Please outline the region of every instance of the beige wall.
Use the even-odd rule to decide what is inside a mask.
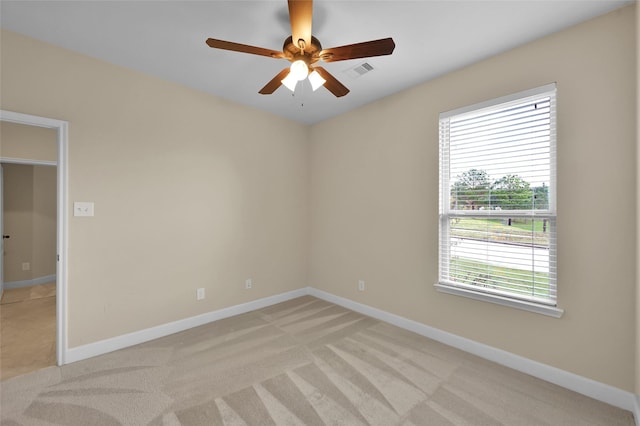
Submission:
[[[1,40],[1,108],[69,121],[69,209],[74,201],[94,201],[95,218],[69,217],[68,337],[70,348],[302,287],[306,282],[308,238],[307,204],[308,174],[308,131],[306,127],[167,82],[106,63],[3,30]],[[196,302],[197,287],[206,288],[206,300]],[[253,290],[244,290],[244,279],[254,278]]]
[[[635,204],[627,199],[636,193],[635,128],[636,111],[635,10],[631,6],[457,71],[311,128],[311,243],[309,284],[329,292],[388,311],[455,334],[630,391],[634,391],[635,325]],[[438,232],[438,113],[553,82],[558,82],[558,301],[565,314],[559,319],[437,292],[433,285],[437,282]],[[366,280],[366,292],[357,292],[357,279]]]
[[[4,233],[12,237],[5,241],[4,270],[4,279],[5,283],[35,279],[56,274],[56,168],[48,166],[39,166],[4,164],[3,169],[4,197],[3,210]],[[24,262],[30,263],[30,269],[26,271],[21,270]]]
[[[41,166],[33,166],[34,185],[33,190],[33,213],[34,217],[33,222],[33,255],[32,274],[33,278],[43,277],[56,274],[56,257],[57,251],[56,247],[57,203],[57,170],[55,167]]]
[[[0,157],[16,159],[24,159],[46,161],[57,161],[57,134],[56,129],[51,129],[6,122],[0,122]]]

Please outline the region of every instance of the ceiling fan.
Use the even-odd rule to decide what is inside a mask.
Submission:
[[[392,37],[336,47],[323,49],[318,39],[312,36],[312,0],[288,0],[288,6],[292,35],[285,39],[282,52],[274,50],[210,38],[205,41],[209,47],[264,56],[280,59],[286,59],[291,62],[291,66],[282,70],[259,91],[260,94],[271,94],[283,84],[293,92],[297,83],[308,77],[314,91],[322,85],[338,98],[345,95],[350,91],[324,68],[315,64],[319,61],[331,62],[385,55],[390,55],[396,47]]]

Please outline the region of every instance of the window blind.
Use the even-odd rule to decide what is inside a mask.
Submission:
[[[554,306],[557,298],[556,281],[555,148],[556,139],[555,84],[440,115],[440,247],[439,284],[498,297]]]

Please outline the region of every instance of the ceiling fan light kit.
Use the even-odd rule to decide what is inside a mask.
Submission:
[[[331,62],[385,55],[390,55],[396,46],[392,38],[381,39],[326,49],[322,49],[320,41],[311,35],[312,21],[312,0],[288,0],[288,6],[292,35],[285,39],[282,52],[269,49],[209,38],[206,42],[209,47],[220,49],[265,56],[277,59],[285,59],[291,62],[291,66],[282,70],[259,91],[260,94],[271,94],[282,85],[294,92],[298,81],[308,78],[314,91],[323,86],[335,96],[340,97],[348,94],[349,90],[324,68],[316,65],[317,61]]]
[[[308,78],[314,92],[315,91],[320,87],[323,86],[326,81],[318,72],[314,70],[309,74]]]
[[[307,76],[314,92],[320,87],[323,86],[326,81],[316,70],[310,72],[309,68],[303,60],[294,61],[291,66],[288,74],[285,78],[281,80],[281,83],[294,93],[298,81],[303,81]]]
[[[297,80],[297,81],[301,81],[305,79],[309,73],[309,69],[306,63],[302,60],[296,60],[291,64],[289,76],[291,76]]]
[[[293,75],[293,72],[289,72],[289,73],[285,78],[281,80],[281,83],[291,91],[294,92],[297,84],[299,80]]]

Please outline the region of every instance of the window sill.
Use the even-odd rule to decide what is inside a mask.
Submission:
[[[497,304],[549,316],[559,318],[563,315],[564,310],[556,307],[508,298],[490,294],[438,283],[434,285],[438,291],[445,293]]]

